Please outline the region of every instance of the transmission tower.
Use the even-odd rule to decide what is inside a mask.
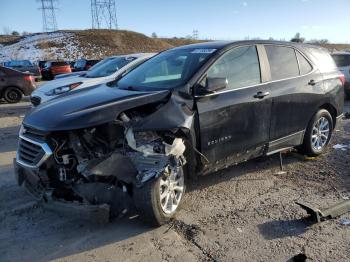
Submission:
[[[43,27],[43,31],[46,32],[55,31],[59,28],[57,28],[57,24],[55,14],[54,0],[39,0],[41,3],[41,7],[39,8],[42,12]]]
[[[194,30],[193,30],[192,34],[192,38],[196,40],[198,39],[198,36],[199,34],[197,29],[196,29]]]
[[[116,8],[115,0],[91,0],[91,6],[92,24],[92,28],[95,29],[107,28],[110,29],[117,29],[118,27],[117,23]]]

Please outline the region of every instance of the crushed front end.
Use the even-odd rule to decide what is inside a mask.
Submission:
[[[133,203],[135,192],[151,180],[163,176],[165,181],[171,177],[173,182],[160,186],[160,193],[169,192],[168,196],[164,201],[160,199],[160,205],[165,207],[164,212],[166,212],[168,206],[174,207],[182,195],[183,190],[180,186],[181,182],[176,180],[179,169],[187,163],[184,155],[185,149],[185,140],[170,131],[134,131],[133,126],[142,119],[142,113],[132,112],[122,113],[112,122],[88,128],[64,131],[43,132],[23,125],[20,131],[17,155],[14,161],[16,178],[19,185],[23,184],[28,191],[44,204],[57,204],[61,207],[67,205],[78,208],[87,207],[93,214],[101,210],[112,216],[117,216],[126,212]],[[171,196],[169,191],[170,186],[172,190]]]

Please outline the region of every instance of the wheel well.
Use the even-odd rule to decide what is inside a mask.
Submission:
[[[328,104],[321,105],[319,109],[324,109],[326,110],[331,114],[333,122],[333,127],[334,129],[336,125],[337,115],[337,111],[335,107],[330,104],[326,103]]]

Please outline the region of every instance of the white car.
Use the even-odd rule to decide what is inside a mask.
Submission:
[[[121,77],[133,69],[146,60],[155,55],[155,53],[141,53],[137,54],[114,56],[106,58],[97,64],[90,70],[81,75],[75,75],[57,79],[44,84],[35,90],[31,95],[30,99],[33,105],[36,106],[67,92],[73,91],[109,82]]]
[[[350,52],[336,52],[332,54],[332,56],[339,70],[343,73],[345,77],[345,81],[344,90],[346,95],[349,100],[350,98]]]

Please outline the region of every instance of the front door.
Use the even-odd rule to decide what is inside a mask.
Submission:
[[[227,89],[210,94],[196,96],[196,103],[199,116],[201,152],[206,156],[211,163],[216,163],[224,161],[228,158],[238,162],[261,154],[269,138],[270,121],[271,101],[269,97],[269,89],[268,84],[262,83],[260,66],[257,49],[255,45],[236,47],[226,52],[211,66],[206,75],[206,78],[226,77],[228,81],[228,85]],[[197,88],[203,86],[204,79]]]

